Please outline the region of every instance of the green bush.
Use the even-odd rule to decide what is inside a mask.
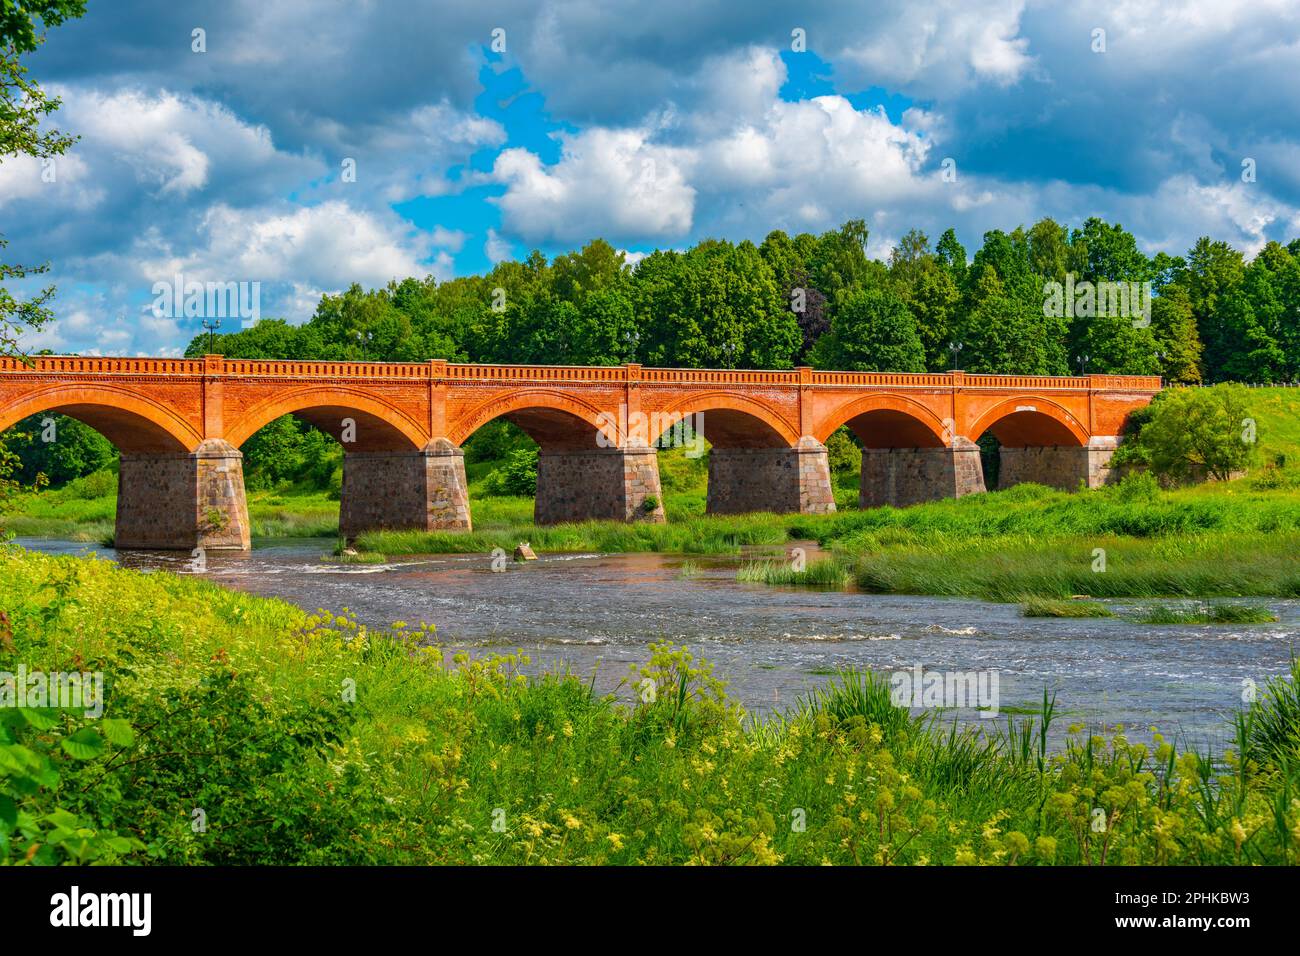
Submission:
[[[1160,393],[1142,416],[1140,429],[1121,446],[1118,464],[1129,462],[1148,462],[1156,475],[1180,482],[1205,478],[1224,480],[1245,469],[1255,458],[1259,440],[1258,423],[1249,406],[1249,393],[1244,387],[1234,384],[1222,384],[1207,388],[1175,388]]]
[[[492,471],[489,475],[486,483],[490,494],[518,496],[532,496],[536,494],[538,452],[537,447],[514,450],[503,466]]]

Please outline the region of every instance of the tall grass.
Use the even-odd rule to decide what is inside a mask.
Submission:
[[[1098,602],[1082,600],[1061,600],[1035,597],[1027,600],[1023,606],[1023,616],[1029,617],[1072,618],[1089,618],[1112,617],[1113,613],[1108,607]]]
[[[801,569],[789,561],[764,560],[743,563],[736,573],[736,580],[743,582],[756,582],[770,585],[814,587],[841,589],[850,585],[853,575],[839,558],[830,557],[814,560]]]
[[[1278,618],[1269,608],[1255,605],[1212,604],[1188,608],[1162,606],[1153,608],[1141,615],[1137,621],[1147,624],[1254,624],[1275,622]]]
[[[1130,743],[1121,733],[1071,735],[1066,750],[1048,753],[1045,741],[1055,703],[1045,698],[1044,713],[992,734],[918,718],[893,705],[883,677],[848,670],[786,713],[752,727],[708,666],[681,648],[653,644],[628,678],[623,699],[594,694],[590,680],[566,673],[533,675],[520,655],[449,659],[426,628],[367,629],[347,615],[314,614],[182,576],[133,573],[103,561],[43,556],[0,547],[0,641],[9,657],[45,671],[96,670],[105,674],[107,707],[102,720],[76,713],[2,715],[6,732],[48,768],[33,777],[17,762],[0,762],[0,793],[27,823],[0,845],[0,860],[194,864],[315,863],[854,864],[1277,864],[1294,862],[1300,771],[1287,755],[1297,735],[1294,682],[1264,687],[1262,704],[1242,718],[1238,747],[1249,754],[1282,753],[1267,764]],[[210,827],[200,840],[192,833],[188,807],[205,806]],[[49,840],[56,826],[75,826],[80,842]],[[339,691],[356,687],[355,703]]]

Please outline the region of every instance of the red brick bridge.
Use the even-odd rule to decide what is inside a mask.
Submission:
[[[250,538],[239,446],[279,415],[296,414],[345,445],[339,527],[346,536],[377,528],[470,529],[470,513],[461,446],[478,428],[500,417],[517,424],[540,445],[535,516],[539,523],[589,519],[663,520],[655,442],[664,434],[689,435],[676,422],[699,426],[710,445],[707,506],[709,513],[834,511],[824,441],[846,424],[864,445],[860,504],[898,506],[986,490],[976,439],[991,431],[1001,443],[1000,488],[1030,480],[1069,489],[1103,483],[1127,412],[1147,404],[1160,387],[1159,377],[1094,375],[1071,377],[929,373],[661,369],[638,366],[582,367],[227,359],[219,355],[187,359],[50,356],[0,360],[0,432],[31,415],[58,411],[102,432],[122,452],[115,542],[127,548],[248,548]]]

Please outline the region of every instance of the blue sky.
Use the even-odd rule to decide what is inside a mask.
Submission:
[[[771,229],[820,232],[853,217],[868,221],[871,254],[881,257],[912,226],[935,238],[950,225],[972,251],[985,230],[1031,223],[1047,214],[1073,226],[1092,214],[1124,223],[1147,250],[1180,253],[1205,233],[1250,251],[1300,233],[1300,6],[1273,0],[1033,3],[939,0],[861,4],[734,4],[663,0],[649,7],[610,0],[435,5],[426,2],[91,0],[86,18],[55,30],[31,63],[33,74],[65,100],[57,124],[82,138],[50,178],[30,160],[0,161],[0,226],[17,261],[50,261],[59,321],[26,342],[30,347],[115,354],[176,354],[198,330],[199,320],[154,316],[152,287],[179,273],[191,281],[260,282],[262,315],[305,320],[322,293],[411,275],[462,276],[538,248],[552,256],[600,235],[635,257],[656,248],[681,248],[708,236],[760,240]],[[1255,181],[1242,181],[1242,160],[1253,160]],[[956,181],[941,176],[945,158],[955,162]],[[203,29],[206,51],[194,51],[193,30]]]

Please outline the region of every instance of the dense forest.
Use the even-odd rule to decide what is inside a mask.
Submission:
[[[1146,256],[1126,229],[1091,218],[1074,231],[1046,218],[1030,228],[989,232],[971,259],[950,229],[934,245],[917,230],[904,235],[886,263],[867,258],[867,225],[858,219],[819,236],[772,231],[760,245],[708,239],[685,251],[656,251],[633,265],[602,239],[549,261],[537,251],[521,262],[502,262],[486,274],[448,280],[409,278],[369,292],[355,286],[340,294],[324,296],[310,321],[298,327],[274,319],[215,339],[214,349],[230,357],[418,361],[441,357],[455,361],[594,365],[636,362],[656,367],[787,368],[797,365],[867,371],[966,371],[1064,375],[1078,372],[1162,374],[1170,382],[1289,382],[1300,378],[1300,243],[1270,243],[1251,261],[1227,244],[1202,237],[1184,257]],[[1153,296],[1148,315],[1105,315],[1050,308],[1044,291],[1051,282],[1148,284]],[[207,335],[198,335],[186,353],[199,356],[210,347]]]
[[[798,365],[862,371],[965,371],[1063,375],[1081,372],[1159,374],[1172,383],[1248,382],[1261,384],[1300,381],[1300,240],[1268,244],[1251,260],[1225,242],[1202,238],[1182,257],[1143,254],[1131,232],[1093,217],[1072,231],[1050,219],[1011,232],[989,231],[971,258],[950,229],[934,244],[917,230],[904,236],[885,263],[867,257],[867,225],[858,219],[818,236],[774,231],[760,244],[708,239],[685,251],[655,251],[635,263],[600,238],[548,262],[540,252],[495,266],[489,273],[448,280],[407,278],[369,292],[355,285],[340,294],[323,296],[312,318],[300,326],[274,318],[233,333],[195,336],[185,354],[196,357],[211,349],[231,357],[419,361],[435,358],[475,362],[600,365],[636,362],[655,367],[788,368]],[[339,465],[332,439],[288,417],[266,427],[245,446],[246,473],[252,488],[290,480],[322,488]],[[24,482],[43,472],[54,486],[111,465],[116,454],[104,439],[79,423],[60,421],[60,442],[40,442],[38,420],[28,420],[7,443],[21,458]],[[1126,311],[1052,298],[1053,282],[1072,290],[1109,283],[1150,290],[1150,299],[1133,296]],[[476,439],[480,454],[505,456],[520,444],[494,429]]]

